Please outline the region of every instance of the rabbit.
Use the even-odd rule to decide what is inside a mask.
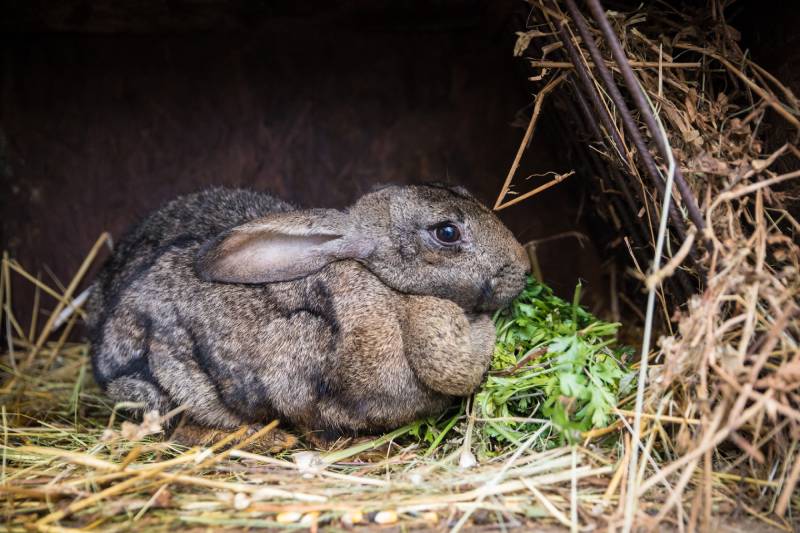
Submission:
[[[183,405],[190,420],[200,427],[231,430],[245,424],[264,424],[276,418],[303,432],[317,433],[323,441],[393,429],[418,418],[441,412],[456,399],[475,392],[488,371],[496,334],[490,313],[507,305],[524,287],[530,270],[527,252],[497,217],[462,187],[427,184],[378,188],[366,194],[345,210],[298,208],[265,193],[239,189],[215,188],[177,198],[148,216],[120,241],[92,286],[87,306],[93,370],[98,385],[116,402],[135,402],[162,413]]]

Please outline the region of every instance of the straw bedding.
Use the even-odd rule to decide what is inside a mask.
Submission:
[[[655,333],[637,403],[634,393],[620,400],[610,426],[584,431],[576,442],[537,448],[535,433],[482,454],[472,440],[485,422],[472,406],[465,413],[432,422],[426,443],[417,424],[387,435],[342,443],[330,450],[305,450],[302,443],[274,454],[248,452],[243,432],[208,448],[186,448],[162,439],[162,419],[124,420],[124,406],[114,406],[92,384],[87,344],[66,341],[83,315],[77,289],[107,236],[99,238],[80,270],[65,288],[35,278],[19,264],[5,255],[1,264],[2,328],[7,339],[2,357],[2,485],[6,529],[154,529],[181,527],[346,529],[400,524],[412,528],[597,527],[671,527],[679,530],[711,530],[732,515],[763,527],[789,531],[797,527],[800,510],[800,250],[796,214],[800,107],[792,92],[749,59],[717,5],[696,14],[664,6],[629,13],[608,13],[608,18],[660,124],[703,220],[694,220],[685,196],[672,192],[677,214],[663,231],[658,227],[663,198],[643,170],[643,159],[623,126],[621,112],[600,79],[569,3],[532,2],[530,27],[520,34],[516,53],[526,55],[539,82],[532,118],[520,148],[520,155],[535,132],[538,117],[579,104],[572,97],[580,90],[575,58],[585,65],[592,85],[612,122],[594,125],[578,117],[570,134],[588,163],[573,170],[593,189],[594,209],[619,236],[609,247],[628,266],[626,285],[631,302],[642,302],[641,287],[651,287],[657,299],[651,329]],[[36,298],[33,320],[12,315],[11,277],[29,280]],[[550,183],[537,184],[528,196],[515,182],[516,158],[495,207],[526,197],[573,174],[563,168]],[[589,31],[621,88],[620,71],[594,18],[584,15]],[[662,179],[671,172],[653,134],[644,137]],[[649,270],[659,233],[666,238],[662,264],[657,272]],[[778,127],[792,132],[793,141],[773,146],[772,134]],[[632,212],[620,188],[621,183],[640,208]],[[644,115],[631,113],[638,126],[644,131]]]

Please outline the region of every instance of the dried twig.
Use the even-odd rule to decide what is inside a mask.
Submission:
[[[520,145],[495,203],[494,208],[496,210],[506,206],[502,203],[510,189],[513,179],[524,152],[529,145],[538,119],[540,115],[544,101],[548,94],[554,90],[564,79],[564,75],[560,75],[549,82],[537,94],[531,118]],[[521,200],[518,197],[517,201]]]

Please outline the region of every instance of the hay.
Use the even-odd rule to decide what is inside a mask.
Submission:
[[[649,272],[663,199],[648,173],[648,156],[664,178],[668,165],[654,137],[643,139],[655,148],[651,157],[637,149],[586,45],[566,5],[537,2],[519,50],[531,49],[535,77],[554,90],[540,93],[521,151],[533,135],[536,117],[548,115],[545,97],[569,111],[586,104],[572,99],[582,91],[574,57],[584,64],[595,95],[611,121],[593,124],[578,117],[574,122],[592,141],[581,146],[586,161],[571,180],[586,177],[595,189],[597,210],[619,234],[618,251],[628,255],[630,299],[645,285],[657,291],[660,314],[652,326],[663,334],[650,358],[641,408],[630,397],[620,402],[613,425],[585,433],[580,444],[537,450],[537,432],[470,467],[472,430],[480,417],[449,414],[433,425],[433,445],[410,435],[420,428],[412,424],[381,437],[322,452],[295,448],[269,457],[222,444],[203,449],[181,447],[160,438],[161,420],[150,418],[138,425],[124,420],[91,381],[87,344],[67,341],[81,314],[74,292],[106,237],[102,236],[66,289],[52,287],[4,255],[0,275],[0,297],[4,333],[1,480],[7,530],[160,529],[191,526],[225,528],[308,528],[390,524],[430,528],[496,524],[506,527],[549,524],[569,528],[671,525],[680,530],[709,530],[732,512],[787,532],[796,526],[800,509],[800,362],[798,308],[800,285],[799,223],[784,205],[795,195],[798,172],[778,173],[776,168],[797,164],[800,152],[792,143],[770,148],[768,127],[781,121],[798,129],[800,109],[794,95],[743,53],[719,11],[700,18],[664,6],[635,13],[614,13],[609,18],[664,129],[690,193],[697,199],[701,230],[695,234],[686,195],[674,192],[662,271]],[[11,276],[31,282],[36,310],[30,322],[12,314]],[[616,81],[622,87],[621,73],[595,20],[586,15],[586,23]],[[496,205],[507,205],[518,155]],[[36,318],[51,301],[53,309],[42,327]],[[644,116],[632,113],[636,126],[644,131]]]
[[[627,116],[624,107],[636,107],[613,96],[615,90],[589,62],[614,56],[609,35],[580,15],[571,0],[565,0],[564,6],[540,3],[533,17],[551,32],[532,29],[545,40],[550,34],[561,37],[539,46],[532,63],[540,80],[574,70],[573,95],[590,100],[603,122],[586,115],[581,125],[600,142],[591,149],[601,153],[601,164],[592,168],[600,190],[609,191],[606,215],[626,241],[637,239],[636,218],[647,222],[639,236],[639,257],[631,253],[646,287],[660,290],[664,334],[649,377],[644,405],[647,412],[672,413],[701,422],[668,428],[644,427],[642,469],[633,473],[631,486],[638,490],[625,507],[632,513],[635,499],[652,497],[659,484],[674,481],[657,516],[651,520],[639,513],[638,523],[656,524],[677,510],[678,523],[708,530],[720,491],[715,474],[736,473],[751,480],[736,502],[742,510],[778,524],[797,501],[796,483],[800,470],[800,421],[798,329],[798,224],[783,203],[794,198],[778,185],[800,176],[798,171],[779,174],[771,169],[781,163],[796,167],[799,154],[794,144],[785,144],[766,153],[769,121],[783,120],[800,130],[800,109],[792,92],[748,59],[737,44],[735,30],[726,25],[722,13],[683,13],[666,7],[609,17],[630,63],[637,66],[638,87],[627,86],[631,97],[640,89],[667,132],[667,141],[682,169],[687,190],[671,196],[680,206],[677,220],[670,216],[670,250],[665,268],[656,272],[641,272],[659,232],[656,223],[662,203],[656,187],[651,186],[647,159],[659,164],[659,177],[668,175],[664,151],[656,148],[654,157],[637,148],[633,129],[645,129],[647,112]],[[702,288],[677,312],[677,332],[671,333],[669,303],[683,304],[678,290],[669,295],[662,283],[676,273],[695,281]],[[617,85],[623,86],[624,70],[619,62],[605,61]],[[564,47],[570,62],[546,62],[546,56]],[[693,258],[694,228],[684,229],[691,218],[703,229]],[[624,205],[625,186],[640,202]],[[649,144],[659,145],[659,131],[651,126]],[[700,199],[696,216],[692,217],[692,197]],[[626,212],[626,208],[645,205],[644,213]],[[691,504],[690,517],[680,510],[681,502]],[[594,54],[589,40],[597,44],[601,58]],[[678,67],[675,59],[695,61]]]

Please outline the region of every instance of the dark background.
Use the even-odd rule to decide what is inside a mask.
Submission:
[[[488,203],[493,203],[521,140],[533,91],[524,62],[512,57],[515,30],[522,28],[528,8],[523,2],[446,0],[421,2],[367,1],[332,2],[244,1],[34,1],[0,2],[0,195],[2,248],[52,284],[48,269],[66,284],[101,231],[108,230],[117,238],[135,220],[173,196],[211,185],[245,186],[270,191],[304,206],[342,207],[379,182],[409,183],[434,180],[464,184]],[[538,248],[544,277],[561,295],[570,295],[579,276],[588,282],[588,301],[601,308],[608,291],[601,262],[605,247],[586,194],[585,176],[576,175],[557,187],[500,213],[522,242],[576,230],[594,239],[583,248],[572,238],[556,239]],[[790,2],[738,2],[731,11],[756,59],[786,81],[798,81],[798,17]],[[574,167],[555,132],[560,112],[546,108],[546,117],[520,167],[516,181],[536,172],[569,170]],[[16,305],[27,307],[32,293],[16,291]]]

